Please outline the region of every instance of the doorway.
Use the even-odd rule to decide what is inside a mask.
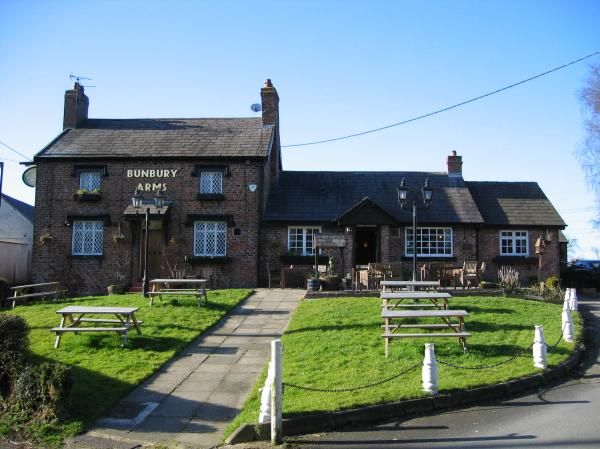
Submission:
[[[355,250],[355,265],[367,265],[368,263],[377,262],[378,258],[377,229],[376,227],[355,227],[355,240],[354,244]]]
[[[163,232],[162,229],[152,229],[152,225],[149,230],[148,239],[147,279],[157,278],[161,278],[161,257]],[[142,224],[140,254],[140,277],[143,277],[144,261],[145,239],[145,231]]]

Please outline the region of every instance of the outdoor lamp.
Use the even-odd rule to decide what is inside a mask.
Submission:
[[[431,205],[433,196],[433,189],[429,186],[429,182],[428,178],[426,178],[425,183],[422,189],[423,199],[426,207],[428,207]]]
[[[400,184],[397,188],[398,202],[402,210],[404,204],[405,204],[407,199],[408,189],[405,185],[404,181],[403,177]]]
[[[136,188],[134,194],[131,199],[132,200],[132,204],[134,208],[138,209],[142,207],[143,199],[143,197],[140,191]]]
[[[154,203],[157,209],[158,207],[159,211],[164,205],[165,200],[164,195],[161,190],[158,190],[154,196]]]

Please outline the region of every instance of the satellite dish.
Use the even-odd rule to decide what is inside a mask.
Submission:
[[[36,185],[36,166],[31,166],[24,171],[22,175],[22,179],[25,184],[30,187],[35,187]]]
[[[251,107],[250,107],[253,112],[260,112],[262,109],[261,105],[257,103],[253,104],[252,103]]]

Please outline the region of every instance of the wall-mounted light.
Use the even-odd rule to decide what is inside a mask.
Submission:
[[[248,185],[248,188],[250,192],[255,192],[257,189],[257,184],[253,183],[252,183]]]

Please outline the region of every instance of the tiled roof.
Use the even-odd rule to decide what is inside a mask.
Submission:
[[[36,157],[50,158],[141,157],[192,157],[196,158],[213,157],[225,158],[238,157],[266,157],[271,147],[274,131],[274,126],[262,126],[262,118],[213,118],[209,119],[88,119],[82,126],[75,129],[66,130],[36,155]]]
[[[562,227],[566,225],[537,183],[533,182],[466,182],[486,224],[494,225],[545,226],[558,226]]]
[[[22,215],[29,221],[33,223],[34,217],[34,206],[31,205],[11,197],[3,193],[1,193],[2,201],[5,201],[13,207]]]
[[[460,178],[453,178],[441,173],[401,172],[314,172],[282,171],[276,188],[272,189],[264,216],[265,221],[316,222],[334,221],[367,197],[400,223],[412,223],[412,199],[417,195],[419,221],[425,223],[483,223],[482,218],[464,181]],[[421,189],[426,178],[429,178],[430,185],[434,190],[434,198],[430,209],[423,208]],[[402,211],[398,205],[396,187],[400,184],[403,177],[410,190],[407,204]]]

